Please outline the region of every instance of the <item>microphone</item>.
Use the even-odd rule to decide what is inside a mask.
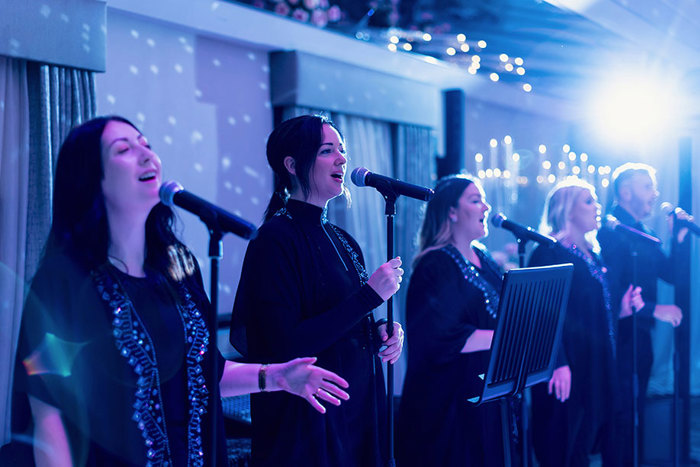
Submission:
[[[630,239],[645,241],[654,244],[659,245],[661,244],[661,240],[653,236],[634,228],[620,222],[618,219],[611,215],[606,215],[604,219],[604,223],[607,228],[626,234]]]
[[[175,205],[189,212],[198,216],[207,226],[210,230],[218,230],[224,233],[232,233],[240,237],[247,239],[251,239],[255,237],[257,233],[256,227],[247,221],[185,190],[182,185],[175,181],[167,181],[162,184],[159,190],[159,196],[162,202],[167,206],[171,207]]]
[[[506,216],[501,213],[496,213],[491,219],[492,224],[496,227],[502,228],[508,230],[521,240],[531,240],[543,245],[552,246],[558,242],[553,238],[539,233],[530,227],[519,224],[512,221],[508,220]]]
[[[391,194],[402,195],[419,200],[428,201],[433,197],[434,191],[428,188],[404,182],[396,179],[373,173],[363,167],[357,167],[351,174],[351,179],[354,184],[359,187],[369,186],[375,188],[383,194]]]
[[[700,226],[690,220],[686,219],[680,219],[676,217],[677,210],[681,208],[674,208],[669,202],[665,202],[661,204],[661,210],[669,216],[674,216],[674,223],[678,223],[677,225],[681,228],[687,228],[696,235],[700,235]]]

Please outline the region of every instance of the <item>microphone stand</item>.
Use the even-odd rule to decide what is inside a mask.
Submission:
[[[638,405],[639,391],[638,369],[637,358],[637,337],[638,326],[636,314],[638,310],[632,310],[632,370],[633,414],[632,426],[633,430],[633,467],[639,466],[639,454],[638,450],[639,442],[639,409]],[[638,271],[638,260],[637,241],[630,241],[631,248],[632,276],[632,284],[637,287]]]
[[[376,188],[385,200],[385,211],[387,226],[387,261],[393,259],[394,255],[394,217],[396,214],[396,201],[399,196],[393,189],[389,183],[380,183]],[[386,375],[387,373],[387,414],[388,452],[387,467],[395,467],[394,448],[394,406],[393,402],[394,390],[394,371],[393,364],[387,362]],[[387,333],[389,339],[393,334],[393,296],[387,300]]]
[[[529,422],[527,402],[523,394],[521,405],[521,412],[520,414],[522,426],[522,447],[521,445],[522,463],[522,467],[528,467],[530,462],[529,439]],[[525,268],[525,257],[526,245],[529,240],[516,235],[516,241],[518,248],[518,256],[519,268]],[[511,440],[508,437],[508,442]]]
[[[210,422],[211,440],[210,444],[211,454],[211,466],[217,466],[217,441],[218,419],[217,406],[219,394],[218,379],[219,368],[217,351],[218,349],[218,291],[219,271],[220,261],[223,256],[223,234],[219,228],[213,223],[207,223],[210,237],[209,242],[210,274],[210,299],[212,310],[209,326],[211,330],[210,333],[210,341],[213,345],[213,354],[211,360],[210,378],[213,386],[209,388],[211,397],[210,414]]]

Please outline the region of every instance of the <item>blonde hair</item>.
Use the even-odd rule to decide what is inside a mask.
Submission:
[[[595,188],[587,182],[577,177],[571,176],[558,183],[548,194],[545,203],[545,207],[540,226],[540,231],[545,234],[551,235],[560,240],[568,235],[569,223],[574,207],[580,195],[583,191],[588,191],[595,198]],[[599,246],[595,237],[595,232],[589,232],[585,234],[586,240],[594,251],[599,251]]]

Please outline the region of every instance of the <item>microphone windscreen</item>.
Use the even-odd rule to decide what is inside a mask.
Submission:
[[[611,215],[606,215],[604,218],[604,225],[608,228],[612,230],[614,230],[620,224],[619,220],[615,217]]]
[[[162,184],[159,190],[159,196],[161,200],[166,206],[173,207],[174,203],[174,198],[175,194],[184,189],[182,185],[175,181],[167,181]]]
[[[365,178],[369,171],[369,170],[363,167],[358,167],[352,171],[351,176],[351,180],[357,187],[362,187],[366,186],[365,182]]]
[[[491,221],[493,225],[500,228],[505,220],[507,220],[506,216],[505,216],[501,213],[497,213],[491,217]]]
[[[661,203],[660,207],[663,213],[667,214],[665,215],[670,215],[674,213],[674,209],[672,204],[668,202],[664,202],[662,203]]]

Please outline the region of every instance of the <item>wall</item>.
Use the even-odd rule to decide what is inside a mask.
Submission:
[[[162,23],[114,10],[108,12],[107,73],[97,75],[98,113],[124,115],[140,127],[162,159],[164,180],[177,180],[187,189],[257,224],[261,219],[271,192],[271,179],[265,158],[265,142],[272,126],[272,113],[269,101],[269,72],[267,51],[199,35],[192,30]],[[229,235],[224,239],[224,256],[221,266],[219,313],[230,313],[246,245],[244,241]],[[209,268],[208,251],[208,233],[197,217],[178,209],[184,227],[183,234],[184,242],[192,248],[199,261],[208,287]]]

